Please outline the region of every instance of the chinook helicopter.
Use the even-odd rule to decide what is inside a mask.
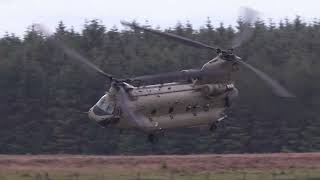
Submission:
[[[238,56],[233,53],[233,49],[237,48],[249,40],[253,32],[250,26],[256,18],[257,13],[254,10],[246,8],[243,18],[244,25],[236,35],[231,49],[225,50],[215,47],[184,37],[174,34],[160,31],[141,26],[135,23],[122,22],[122,24],[131,28],[170,39],[193,47],[212,50],[216,52],[217,56],[198,69],[192,69],[154,75],[149,75],[124,79],[119,79],[103,71],[78,53],[65,45],[59,40],[54,40],[54,44],[59,47],[69,56],[87,66],[108,79],[110,83],[110,88],[89,111],[88,115],[90,119],[95,121],[103,127],[112,127],[122,129],[138,129],[148,134],[148,140],[153,143],[158,139],[154,132],[169,129],[204,126],[208,126],[209,130],[214,131],[217,127],[217,123],[221,121],[227,117],[225,110],[231,106],[233,101],[238,95],[238,90],[234,84],[234,75],[238,70],[240,65],[250,70],[269,86],[274,94],[280,97],[291,98],[295,96],[266,74],[258,69],[245,62]],[[38,26],[41,32],[45,34],[50,34],[43,27]]]

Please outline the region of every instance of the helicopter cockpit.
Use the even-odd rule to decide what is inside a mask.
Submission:
[[[105,95],[101,97],[99,101],[89,110],[89,118],[95,121],[99,124],[103,126],[106,126],[112,122],[113,122],[118,119],[115,114],[116,104],[114,100],[110,97],[108,93],[105,94]]]
[[[101,110],[103,111],[101,115],[111,115],[113,113],[115,106],[114,108],[114,103],[108,100],[111,100],[108,98],[108,94],[103,95],[100,99],[96,104],[97,109],[100,109],[96,112],[100,112],[98,111]]]

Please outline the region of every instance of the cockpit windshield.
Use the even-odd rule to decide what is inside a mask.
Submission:
[[[100,108],[102,111],[106,112],[106,113],[111,115],[114,111],[115,107],[115,103],[112,101],[110,101],[108,94],[105,94],[105,95],[101,97],[101,99],[97,102],[96,106]]]

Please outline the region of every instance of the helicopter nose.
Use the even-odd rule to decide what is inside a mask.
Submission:
[[[100,109],[97,105],[94,105],[89,111],[88,113],[89,119],[93,120],[97,122],[99,122],[109,119],[113,117],[113,115]]]
[[[90,110],[88,112],[88,116],[90,120],[92,120],[96,121],[94,111],[93,113],[93,108],[95,107],[90,108]]]
[[[95,106],[92,107],[88,112],[89,119],[94,121],[99,124],[99,125],[103,127],[107,127],[112,124],[116,124],[118,122],[119,118],[114,117],[113,115],[106,112],[105,112],[95,105]]]

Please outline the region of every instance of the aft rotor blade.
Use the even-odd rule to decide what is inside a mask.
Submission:
[[[253,9],[247,7],[243,7],[241,10],[242,12],[240,18],[241,16],[242,23],[240,26],[239,32],[236,34],[232,42],[232,47],[233,49],[239,47],[244,43],[250,40],[254,33],[254,29],[250,26],[256,21],[257,21],[259,14],[259,12]]]
[[[140,26],[134,23],[131,23],[122,21],[121,23],[125,26],[127,26],[131,28],[141,30],[147,32],[165,37],[187,45],[199,48],[204,48],[212,50],[218,51],[221,49],[211,46],[210,46],[201,42],[197,41],[184,37],[174,34],[151,29]]]
[[[88,67],[98,73],[110,79],[113,79],[112,75],[109,74],[105,72],[99,68],[91,62],[89,60],[73,49],[69,47],[64,43],[57,37],[53,37],[49,40],[52,40],[53,43],[56,47],[61,49],[66,55],[75,60],[76,60],[87,67]],[[38,31],[42,33],[47,37],[53,36],[52,35],[53,33],[47,28],[43,25],[39,24],[36,24],[34,25],[37,30]]]
[[[146,131],[154,129],[155,127],[145,116],[136,114],[133,110],[133,108],[129,103],[130,101],[127,93],[122,85],[120,85],[119,88],[119,95],[120,99],[119,103],[122,112],[127,115],[127,119],[135,124],[140,129],[144,131]]]
[[[277,81],[273,79],[269,76],[260,70],[245,62],[241,60],[236,60],[240,63],[252,71],[262,80],[272,89],[273,93],[280,97],[290,98],[294,98],[296,96],[290,92],[284,87],[277,82]]]
[[[202,71],[197,69],[195,70],[191,70],[172,72],[164,73],[153,75],[149,75],[137,77],[130,79],[129,78],[129,83],[134,84],[132,85],[138,86],[152,84],[161,84],[165,83],[182,81],[186,81],[194,79],[201,79],[204,77],[212,77],[216,78],[221,77],[226,74],[225,73],[224,71]]]

